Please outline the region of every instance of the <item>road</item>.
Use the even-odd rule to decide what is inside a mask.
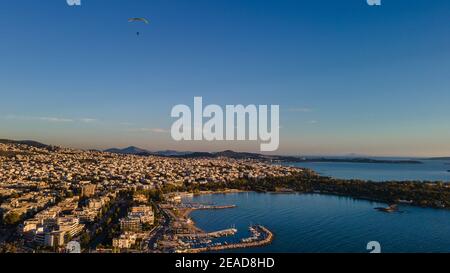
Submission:
[[[158,211],[163,217],[162,223],[161,223],[155,228],[150,232],[149,237],[146,244],[148,246],[149,252],[153,251],[155,250],[154,246],[162,236],[168,232],[170,224],[171,219],[169,215],[163,210],[158,207],[160,206],[156,206],[156,207]]]

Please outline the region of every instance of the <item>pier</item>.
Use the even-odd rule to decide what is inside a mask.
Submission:
[[[214,251],[218,251],[230,249],[247,248],[259,247],[264,246],[269,244],[273,241],[274,237],[273,233],[265,227],[261,225],[250,227],[255,231],[252,231],[253,235],[252,237],[243,239],[240,243],[226,244],[214,245],[205,247],[197,248],[192,248],[178,251],[180,252],[189,253],[197,253]],[[260,236],[255,236],[256,233]]]
[[[207,204],[191,203],[182,203],[177,206],[178,209],[184,209],[203,210],[212,210],[225,209],[236,208],[236,205],[211,205]]]
[[[232,236],[237,233],[237,229],[233,228],[229,228],[231,229],[227,229],[213,232],[205,233],[184,234],[177,234],[177,236],[182,237],[194,239],[195,238],[216,238],[228,236]]]
[[[214,239],[236,235],[237,229],[233,226],[227,229],[211,232],[206,232],[195,226],[195,223],[188,217],[189,213],[195,210],[213,210],[235,208],[237,205],[219,205],[195,203],[182,203],[175,204],[164,204],[160,205],[161,210],[166,216],[168,220],[166,224],[170,235],[158,241],[159,250],[164,251],[168,251],[182,253],[195,253],[217,251],[231,249],[259,247],[270,244],[273,240],[274,236],[270,230],[261,225],[256,225],[249,227],[250,236],[242,239],[238,242],[213,242]]]

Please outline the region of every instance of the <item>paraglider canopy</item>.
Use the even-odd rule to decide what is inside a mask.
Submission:
[[[132,18],[128,19],[128,22],[142,22],[146,24],[149,24],[149,21],[145,18],[139,17],[135,17],[137,18]]]

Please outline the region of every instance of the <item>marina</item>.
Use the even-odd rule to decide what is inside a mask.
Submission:
[[[191,248],[184,251],[187,253],[195,253],[217,251],[235,249],[252,248],[259,247],[267,245],[271,243],[274,237],[273,233],[265,227],[260,225],[256,225],[249,228],[252,234],[252,237],[242,239],[240,243],[234,243],[230,244],[226,242],[222,244],[221,243],[199,248]]]
[[[246,238],[238,239],[234,236],[238,233],[238,229],[234,226],[229,228],[212,231],[207,232],[197,227],[195,223],[189,216],[191,212],[203,210],[224,210],[236,208],[236,205],[216,205],[211,203],[195,202],[172,202],[159,205],[162,211],[167,219],[166,224],[167,231],[165,236],[156,243],[156,248],[160,251],[182,253],[196,253],[236,249],[260,247],[271,243],[274,237],[273,233],[267,228],[261,225],[251,225],[248,229],[251,235]],[[224,239],[229,237],[230,240]]]

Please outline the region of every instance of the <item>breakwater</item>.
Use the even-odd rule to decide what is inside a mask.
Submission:
[[[228,236],[232,236],[236,234],[237,233],[237,229],[233,228],[229,228],[231,229],[227,229],[213,232],[205,233],[184,234],[178,234],[176,235],[180,237],[193,238],[216,238]]]
[[[245,248],[251,248],[264,246],[270,244],[274,238],[274,234],[270,230],[265,227],[261,225],[257,225],[252,227],[251,228],[260,235],[256,239],[252,237],[246,239],[240,240],[242,241],[238,243],[226,244],[213,245],[204,247],[196,248],[192,248],[184,250],[181,252],[190,253],[198,253],[205,252],[218,251],[230,249]]]

